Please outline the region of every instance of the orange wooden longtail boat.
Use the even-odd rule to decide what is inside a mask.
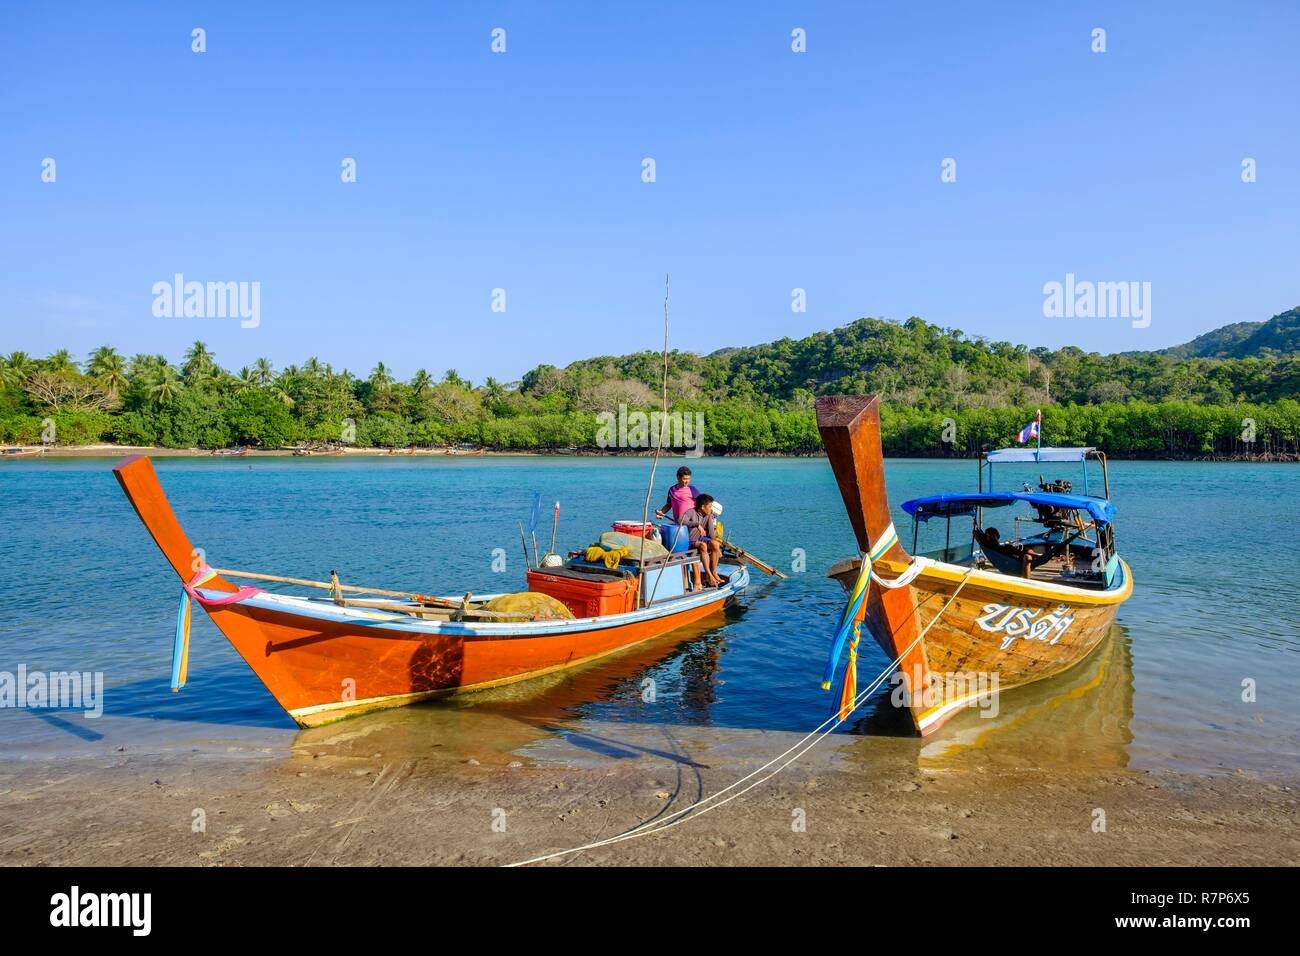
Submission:
[[[340,590],[331,598],[308,598],[239,587],[205,565],[174,515],[148,457],[136,456],[122,462],[113,470],[129,500],[191,597],[198,602],[279,703],[300,726],[314,726],[372,710],[400,706],[429,698],[516,682],[585,663],[661,635],[719,611],[749,584],[746,567],[721,565],[722,587],[684,592],[682,566],[696,559],[676,556],[646,562],[643,573],[636,563],[606,570],[567,566],[528,572],[529,590],[552,594],[576,610],[576,618],[527,620],[475,609],[457,599],[411,595],[408,600],[342,601]],[[188,636],[188,605],[182,604],[172,686],[184,685],[188,644],[180,641],[182,622]]]
[[[1105,457],[1090,448],[1009,448],[981,456],[979,492],[942,494],[905,502],[902,507],[913,519],[913,550],[920,521],[947,519],[949,535],[942,550],[913,556],[902,544],[895,529],[884,478],[878,399],[874,396],[827,396],[817,400],[817,423],[862,555],[836,564],[829,572],[851,596],[822,686],[830,688],[845,634],[850,640],[850,672],[856,644],[856,623],[864,620],[872,636],[891,660],[899,659],[902,687],[894,687],[920,735],[931,734],[960,709],[986,702],[988,695],[1054,676],[1081,662],[1099,645],[1133,586],[1130,570],[1115,549],[1108,476],[1104,496],[1088,495],[1086,462],[1096,456],[1105,471]],[[992,462],[1051,463],[1084,462],[1084,495],[1071,494],[1070,482],[1041,480],[1040,491],[993,492]],[[1019,504],[1033,507],[1036,517],[1014,519],[1043,529],[1031,535],[1003,537],[984,521],[985,512]],[[970,535],[953,545],[953,518],[971,518]],[[854,679],[846,675],[847,698],[853,700]],[[989,491],[983,490],[986,465],[989,471]]]

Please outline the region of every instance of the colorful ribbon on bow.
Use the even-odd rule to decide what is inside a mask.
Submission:
[[[197,591],[198,587],[219,575],[204,562],[189,583],[182,582],[183,588],[177,618],[173,650],[171,684],[172,691],[177,692],[186,685],[188,665],[190,630],[192,615],[191,599],[196,600],[206,607],[220,606],[239,602],[260,593],[260,589],[249,587],[241,587],[237,591],[218,598],[206,598]]]
[[[847,719],[853,708],[853,702],[856,697],[856,664],[861,625],[865,615],[873,562],[883,557],[898,540],[896,529],[892,522],[870,551],[862,556],[859,572],[834,638],[822,681],[822,690],[830,690],[833,682],[836,669],[846,641],[849,645],[849,658],[842,689],[839,712],[839,720]]]

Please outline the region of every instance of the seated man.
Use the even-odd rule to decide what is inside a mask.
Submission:
[[[699,494],[695,500],[694,507],[682,514],[679,523],[687,528],[691,547],[699,553],[701,563],[695,567],[695,585],[697,589],[701,587],[701,566],[703,567],[704,579],[708,587],[719,587],[722,582],[717,572],[721,551],[721,544],[717,535],[717,520],[712,510],[713,498],[707,494]]]
[[[986,558],[992,552],[1005,555],[1019,562],[1019,572],[1022,577],[1027,578],[1031,577],[1035,555],[1031,548],[1014,542],[1002,542],[997,528],[992,527],[983,530],[974,528],[974,538],[984,551]],[[1008,573],[1006,567],[1001,567],[1004,573]],[[989,558],[996,566],[1000,563]]]

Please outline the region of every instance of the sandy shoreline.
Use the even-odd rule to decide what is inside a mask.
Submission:
[[[119,458],[141,454],[156,458],[175,457],[193,457],[238,460],[261,458],[293,457],[297,454],[292,448],[277,448],[271,449],[251,448],[241,455],[215,455],[212,450],[199,448],[180,449],[149,446],[125,446],[109,444],[76,445],[45,448],[42,458]],[[299,457],[444,457],[529,456],[546,456],[551,453],[532,451],[511,451],[507,452],[486,450],[469,453],[450,451],[447,447],[404,449],[393,452],[386,448],[343,447],[341,455],[315,455]],[[39,446],[23,446],[30,448]]]
[[[341,448],[343,454],[302,456],[307,457],[389,458],[432,457],[438,458],[521,457],[643,458],[653,456],[653,450],[631,450],[601,451],[589,449],[534,450],[524,449],[514,450],[476,449],[472,451],[453,450],[445,446],[407,449],[365,448],[348,446]],[[250,448],[242,455],[227,456],[215,455],[212,450],[199,448],[178,449],[150,446],[124,446],[109,444],[47,447],[39,458],[118,458],[142,454],[157,458],[211,458],[237,460],[296,456],[292,448]],[[1112,461],[1156,461],[1289,464],[1298,462],[1296,455],[1271,455],[1222,457],[1153,455],[1149,456],[1109,455]],[[825,458],[824,453],[704,452],[699,458],[771,458],[792,459]],[[976,456],[926,455],[918,452],[901,455],[885,454],[885,460],[947,460],[974,461]],[[682,458],[680,450],[664,449],[665,457]],[[35,449],[43,446],[5,446]]]
[[[442,713],[437,721],[447,739],[428,739],[429,721],[412,709],[298,733],[287,748],[236,747],[141,751],[129,746],[73,758],[9,761],[0,772],[0,865],[501,865],[608,837],[679,809],[738,780],[798,739],[794,734],[627,724],[539,727],[515,720]],[[565,858],[575,865],[1102,865],[1288,865],[1300,858],[1300,809],[1293,784],[1236,774],[1210,776],[1109,767],[1042,767],[1027,759],[988,759],[976,750],[948,761],[907,738],[836,737],[767,783],[714,811],[666,832]],[[1106,832],[1094,832],[1099,810],[1106,814]]]

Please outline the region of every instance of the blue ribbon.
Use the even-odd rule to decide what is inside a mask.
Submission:
[[[188,622],[191,602],[190,594],[187,589],[183,589],[178,611],[173,650],[171,684],[171,689],[175,692],[184,686],[184,678],[182,674],[182,663],[186,660],[188,648],[189,634]]]
[[[882,558],[898,541],[896,529],[891,523],[868,553],[862,556],[859,574],[835,635],[822,682],[823,689],[830,690],[844,644],[855,631],[855,621],[869,593],[873,562]]]
[[[834,637],[822,681],[823,689],[830,689],[844,645],[855,629],[855,620],[867,597],[872,570],[872,565],[869,557],[864,556],[861,565],[859,575]]]

